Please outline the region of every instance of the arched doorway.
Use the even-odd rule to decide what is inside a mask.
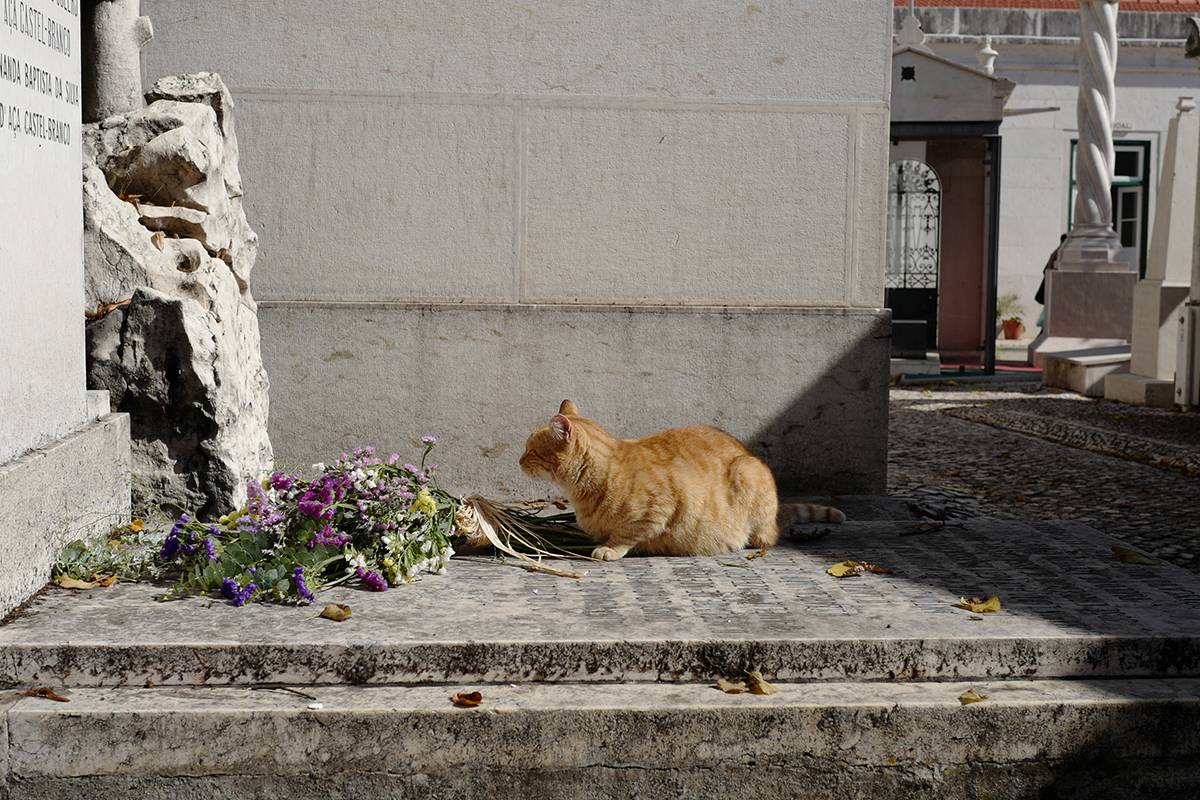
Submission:
[[[936,171],[927,163],[914,159],[902,159],[891,163],[888,188],[887,246],[885,279],[886,305],[893,310],[895,350],[904,352],[908,357],[924,358],[926,352],[937,348],[937,307],[941,238],[942,186]]]

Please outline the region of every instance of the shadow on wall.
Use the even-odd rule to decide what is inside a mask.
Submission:
[[[776,477],[779,495],[784,499],[826,494],[885,495],[887,476],[887,433],[890,343],[891,339],[890,311],[856,340],[847,343],[841,355],[777,414],[745,440],[748,447],[770,465]],[[839,432],[832,442],[826,432],[831,428]]]

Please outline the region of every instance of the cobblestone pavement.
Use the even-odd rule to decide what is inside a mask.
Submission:
[[[1194,571],[1200,572],[1200,414],[1135,407],[1083,397],[1030,383],[892,389],[889,454],[889,494],[908,502],[917,513],[936,518],[955,519],[977,516],[1032,520],[1075,519]]]

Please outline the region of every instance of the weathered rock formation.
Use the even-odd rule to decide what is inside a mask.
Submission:
[[[89,387],[110,390],[114,407],[131,415],[134,456],[134,505],[156,505],[214,516],[243,503],[245,482],[270,468],[273,452],[267,435],[268,381],[261,359],[257,315],[248,283],[257,253],[257,239],[244,214],[232,98],[217,74],[202,73],[160,79],[146,95],[147,107],[84,127],[85,289],[92,320],[88,325]]]

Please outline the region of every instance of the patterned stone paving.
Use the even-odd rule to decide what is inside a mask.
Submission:
[[[889,494],[908,501],[916,512],[940,518],[957,519],[985,516],[1026,521],[1076,519],[1193,571],[1200,571],[1200,424],[1200,414],[1142,408],[1095,400],[1030,384],[970,388],[963,386],[921,390],[897,389],[892,390],[889,453]]]
[[[658,680],[705,679],[755,667],[783,680],[855,680],[1160,675],[1200,673],[1200,579],[1170,564],[1136,565],[1117,561],[1106,538],[1078,525],[984,521],[938,526],[913,522],[863,522],[816,528],[752,561],[740,553],[717,558],[635,559],[591,566],[581,581],[536,574],[488,559],[457,559],[449,573],[382,594],[340,589],[328,597],[352,605],[353,617],[342,625],[317,618],[313,608],[251,606],[240,610],[208,598],[156,603],[154,586],[126,586],[80,595],[52,589],[0,632],[0,685],[43,681],[70,684],[387,683],[444,680]],[[835,580],[824,568],[845,558],[889,566],[895,573]],[[1005,608],[999,614],[975,615],[952,606],[961,595],[999,595]]]

